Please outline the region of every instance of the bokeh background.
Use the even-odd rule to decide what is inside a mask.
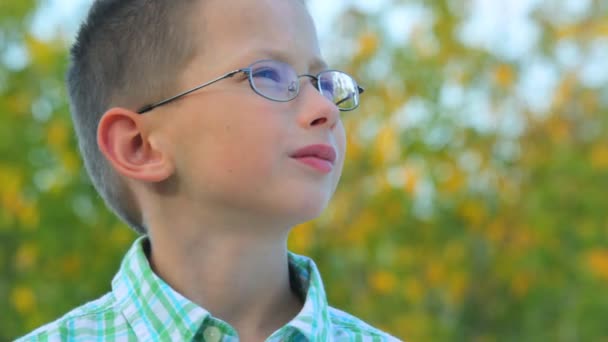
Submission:
[[[608,2],[603,0],[423,0],[330,1],[309,1],[329,63],[358,76],[367,90],[359,111],[343,114],[349,137],[348,156],[342,182],[331,206],[321,218],[296,228],[290,239],[291,250],[314,257],[322,271],[331,303],[409,341],[608,341],[608,202]],[[109,290],[111,279],[135,235],[108,212],[90,185],[76,150],[63,81],[67,63],[67,49],[90,1],[1,0],[0,6],[0,340],[10,340]]]

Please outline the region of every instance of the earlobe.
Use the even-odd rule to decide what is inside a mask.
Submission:
[[[144,117],[132,111],[122,108],[112,108],[103,115],[100,121],[97,132],[97,142],[102,153],[116,171],[126,177],[148,182],[160,182],[171,176],[174,167],[168,153],[157,147],[149,140],[149,132],[145,131]]]

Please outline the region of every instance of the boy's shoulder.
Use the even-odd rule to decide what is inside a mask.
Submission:
[[[116,301],[111,292],[95,300],[74,309],[55,321],[42,326],[26,335],[17,339],[16,342],[42,341],[63,341],[77,336],[81,338],[86,337],[92,338],[107,337],[107,333],[113,333],[114,336],[121,335],[126,338],[129,332],[126,328],[121,334],[119,326],[129,324],[125,321],[121,323],[122,316],[116,313]],[[332,325],[332,337],[337,340],[358,340],[362,338],[370,338],[370,341],[387,341],[391,342],[400,340],[370,325],[358,318],[339,309],[329,307],[328,309]]]
[[[396,341],[402,341],[395,337],[372,326],[360,319],[348,313],[330,306],[328,309],[332,325],[334,331],[333,335],[338,341],[342,339],[349,340],[348,338],[352,338],[353,341],[359,338],[370,338],[370,341],[387,341],[391,342]]]
[[[42,326],[24,336],[20,337],[16,341],[20,342],[31,341],[53,341],[69,339],[76,336],[83,337],[97,338],[108,332],[107,329],[111,329],[115,332],[121,324],[122,316],[117,313],[115,296],[110,292],[97,299],[80,306],[68,312],[58,319]],[[127,324],[126,321],[122,324]]]
[[[310,339],[315,341],[319,339],[337,341],[370,341],[387,342],[401,341],[393,336],[374,327],[362,320],[346,312],[331,306],[328,302],[319,270],[314,260],[307,256],[300,255],[290,252],[289,255],[290,266],[292,266],[293,274],[299,275],[292,279],[301,297],[306,298],[306,302],[303,309],[296,318],[305,321],[314,321],[313,327],[309,327],[309,331],[315,331]],[[325,337],[324,332],[329,333],[331,337]]]

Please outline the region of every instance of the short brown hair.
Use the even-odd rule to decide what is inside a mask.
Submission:
[[[67,82],[74,125],[85,167],[96,189],[110,209],[120,218],[139,233],[146,233],[141,212],[133,203],[133,197],[126,185],[102,154],[97,144],[97,130],[101,117],[109,108],[117,106],[135,110],[144,105],[165,97],[174,90],[177,76],[196,53],[192,37],[196,34],[191,32],[192,8],[198,0],[96,0],[89,11],[87,18],[81,26],[75,42],[71,50],[71,62],[67,75]]]

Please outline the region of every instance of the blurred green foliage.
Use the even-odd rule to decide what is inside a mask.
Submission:
[[[566,1],[537,2],[527,17],[538,37],[526,54],[513,55],[500,44],[483,44],[468,40],[464,28],[481,1],[394,1],[375,11],[348,8],[336,18],[334,36],[325,38],[328,58],[359,78],[366,89],[361,109],[344,117],[349,136],[348,157],[341,185],[329,210],[319,219],[296,228],[290,239],[290,249],[313,257],[320,265],[331,303],[409,341],[592,341],[608,339],[608,327],[603,320],[608,311],[608,297],[602,293],[608,283],[608,223],[605,193],[608,188],[608,89],[605,82],[593,82],[594,71],[586,69],[598,51],[608,50],[608,5],[600,0],[586,2],[589,8],[571,16]],[[78,156],[63,84],[68,43],[64,37],[45,42],[30,34],[29,26],[36,4],[32,1],[4,2],[0,6],[0,275],[0,340],[6,340],[24,333],[109,290],[110,280],[135,234],[109,214],[88,181]],[[408,31],[395,35],[386,25],[391,15],[400,25],[413,18],[394,14],[404,10],[420,14]],[[552,78],[554,86],[546,93],[546,77]],[[564,60],[565,51],[576,57]]]

